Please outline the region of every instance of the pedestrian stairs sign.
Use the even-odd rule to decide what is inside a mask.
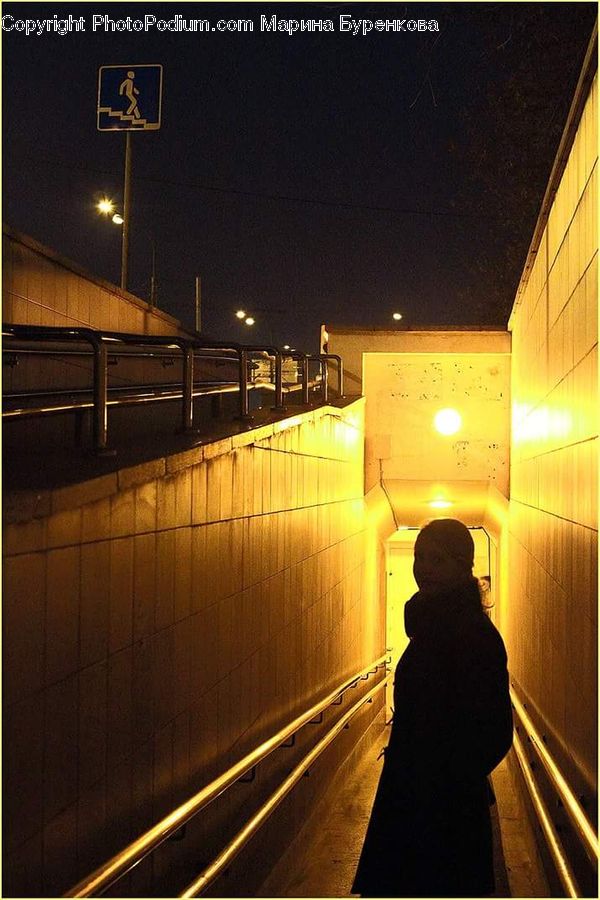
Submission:
[[[146,64],[123,66],[102,66],[99,70],[97,118],[97,130],[102,131],[122,130],[131,131],[159,130],[161,123],[162,74],[163,67],[159,64],[153,65]]]

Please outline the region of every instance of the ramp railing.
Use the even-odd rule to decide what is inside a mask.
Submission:
[[[225,342],[221,343],[170,335],[144,335],[79,328],[4,324],[3,329],[3,362],[14,367],[23,356],[43,356],[66,360],[76,357],[92,357],[92,383],[88,389],[34,390],[5,392],[2,416],[5,421],[60,413],[90,410],[92,417],[93,448],[97,454],[108,453],[108,407],[181,400],[181,431],[194,432],[194,399],[201,396],[238,392],[238,419],[251,422],[250,391],[271,389],[275,394],[274,412],[285,412],[284,395],[301,390],[303,405],[311,405],[311,392],[322,404],[329,401],[328,360],[335,359],[338,370],[338,397],[343,395],[343,367],[340,357],[328,355],[318,356],[302,353],[289,353],[267,345],[247,345]],[[181,360],[182,377],[179,382],[122,385],[114,386],[109,384],[109,366],[122,358],[173,360],[175,356]],[[203,360],[237,367],[237,378],[200,380],[196,377],[198,363]],[[273,360],[269,381],[257,380],[252,374],[258,360]],[[284,381],[284,362],[286,358],[299,362],[300,380]],[[320,379],[309,378],[309,363],[315,360],[321,368]]]
[[[385,675],[369,692],[365,694],[341,716],[295,768],[274,793],[211,864],[178,896],[187,897],[196,896],[205,890],[232,860],[314,762],[364,704],[372,702],[373,698],[388,683],[392,676],[386,669],[389,657],[385,654],[356,673],[249,753],[126,847],[65,893],[64,897],[88,897],[101,895],[153,851],[234,784],[249,774],[277,748],[287,744],[305,726],[321,716],[328,707],[339,704],[345,692],[384,669]]]

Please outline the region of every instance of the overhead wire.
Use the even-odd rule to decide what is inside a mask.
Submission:
[[[216,186],[198,182],[145,175],[134,173],[132,177],[134,181],[138,181],[171,186],[182,187],[226,195],[245,197],[260,200],[299,203],[339,209],[370,212],[380,212],[398,215],[408,215],[482,220],[494,222],[503,222],[506,218],[501,215],[486,215],[479,213],[459,212],[437,208],[422,209],[411,207],[396,207],[371,204],[361,204],[348,201],[271,193]],[[107,176],[118,180],[122,178],[122,174],[107,170],[68,164],[62,162],[34,157],[28,157],[29,161],[46,166],[97,175]]]

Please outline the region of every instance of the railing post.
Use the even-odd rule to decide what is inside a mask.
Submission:
[[[322,372],[322,398],[324,403],[328,403],[328,363],[326,358],[321,357],[320,361]]]
[[[94,397],[93,416],[93,433],[94,451],[99,454],[107,454],[107,391],[108,383],[107,360],[107,349],[100,338],[93,341],[94,357],[93,390]]]
[[[238,350],[239,372],[239,419],[244,420],[248,420],[252,418],[249,413],[248,371],[248,354],[246,350],[242,348]]]
[[[275,402],[274,411],[284,411],[286,407],[284,406],[283,399],[283,382],[282,359],[282,353],[278,350],[274,350],[275,360]]]
[[[183,359],[183,393],[182,426],[183,433],[193,430],[193,389],[194,367],[194,354],[193,347],[182,345]]]
[[[341,356],[337,356],[338,374],[338,394],[340,398],[344,398],[344,385],[343,362]]]
[[[307,354],[302,354],[302,403],[305,405],[309,405],[309,362]]]

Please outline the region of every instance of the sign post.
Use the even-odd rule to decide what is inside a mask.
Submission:
[[[162,64],[143,65],[103,66],[99,68],[97,115],[97,131],[126,131],[124,184],[121,271],[121,289],[127,290],[130,228],[131,190],[131,168],[132,152],[130,132],[159,130],[161,123],[162,100]]]

